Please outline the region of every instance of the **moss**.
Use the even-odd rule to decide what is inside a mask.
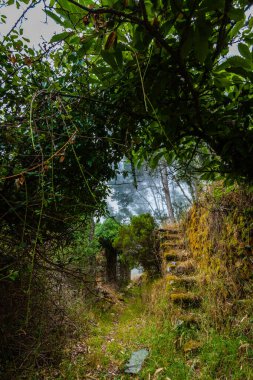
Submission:
[[[187,247],[192,253],[203,278],[202,294],[208,301],[206,304],[206,311],[211,311],[214,323],[217,323],[224,318],[224,310],[230,311],[227,307],[227,301],[235,300],[239,298],[244,298],[245,295],[253,293],[253,287],[251,283],[253,268],[253,214],[252,209],[253,195],[236,186],[227,189],[222,182],[214,184],[200,197],[199,203],[194,205],[190,211],[184,225],[184,229],[186,232]]]
[[[166,276],[166,281],[167,287],[169,284],[170,286],[172,282],[176,281],[178,277],[176,275],[172,275],[170,274]]]
[[[184,261],[177,265],[175,269],[175,273],[178,274],[183,274],[188,275],[186,274],[191,274],[195,273],[196,269],[196,264],[194,260],[193,259],[189,259],[189,260]]]
[[[164,253],[164,259],[167,261],[183,261],[189,258],[189,253],[187,251],[183,250],[169,250]]]
[[[187,326],[195,325],[199,325],[201,320],[199,314],[189,313],[185,314],[184,314],[179,317],[184,323]]]
[[[188,292],[175,292],[177,293],[172,293],[170,294],[170,298],[174,303],[182,306],[183,307],[199,307],[201,303],[201,297],[198,296],[198,295]]]
[[[190,340],[183,345],[183,351],[186,353],[199,351],[198,350],[201,348],[202,344],[200,341],[192,340]]]
[[[198,278],[193,276],[177,276],[173,281],[175,285],[182,286],[187,289],[191,288],[192,287],[197,285],[198,283]]]
[[[161,244],[161,249],[165,250],[169,250],[182,249],[184,248],[184,242],[182,240],[176,241],[169,241],[167,240]]]

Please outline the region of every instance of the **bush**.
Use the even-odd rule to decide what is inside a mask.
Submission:
[[[118,236],[119,230],[121,226],[120,225],[116,220],[112,218],[108,218],[102,223],[97,224],[95,230],[95,237],[99,240],[102,245],[105,241],[113,243],[114,239]]]
[[[154,231],[156,226],[154,219],[150,214],[146,213],[138,216],[133,216],[129,225],[123,225],[119,230],[118,237],[114,241],[113,246],[121,252],[121,259],[127,261],[131,267],[133,267],[141,265],[145,271],[153,273],[160,273],[161,264],[156,251],[155,242],[155,235]]]

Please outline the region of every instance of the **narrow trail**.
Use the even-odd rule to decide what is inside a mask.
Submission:
[[[89,346],[88,350],[87,365],[90,370],[86,375],[87,379],[126,379],[137,378],[130,375],[124,374],[124,365],[128,359],[132,351],[137,350],[143,347],[143,343],[141,337],[143,330],[145,330],[147,320],[143,316],[143,307],[139,289],[135,289],[130,296],[127,297],[125,302],[114,306],[111,310],[100,316],[100,320],[91,332],[90,337],[85,343]]]
[[[96,315],[96,321],[85,340],[86,353],[78,356],[69,371],[70,376],[65,376],[63,380],[126,380],[131,379],[140,380],[253,380],[253,370],[251,365],[252,355],[245,337],[227,335],[223,335],[211,328],[206,324],[203,292],[201,288],[201,275],[198,270],[198,266],[192,254],[185,249],[184,236],[177,225],[173,225],[159,231],[160,253],[163,259],[163,277],[151,282],[147,282],[142,286],[135,285],[125,294],[123,302],[119,302],[107,310]],[[142,349],[148,350],[148,356],[145,361],[140,372],[136,375],[125,373],[125,367],[132,353]]]
[[[145,289],[139,286],[134,286],[125,298],[125,302],[118,303],[105,313],[101,314],[86,343],[88,350],[85,360],[86,372],[86,379],[113,379],[117,380],[132,379],[143,379],[147,380],[170,379],[169,374],[177,372],[173,379],[191,379],[192,362],[188,360],[187,354],[198,350],[200,342],[192,337],[188,340],[176,331],[179,327],[186,327],[191,329],[191,336],[198,323],[199,317],[197,311],[201,304],[201,300],[197,293],[196,288],[197,277],[194,260],[185,249],[182,234],[177,225],[159,231],[160,249],[164,264],[164,277],[152,284],[145,285]],[[137,375],[124,374],[124,366],[133,352],[144,348],[149,351],[149,355],[144,364],[142,371]],[[170,305],[173,306],[173,313],[170,312]],[[178,354],[179,345],[182,350]]]

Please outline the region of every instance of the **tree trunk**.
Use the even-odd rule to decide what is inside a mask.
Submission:
[[[126,285],[130,282],[131,278],[131,271],[128,264],[124,262],[119,262],[119,272],[118,281],[120,286],[125,285]]]
[[[161,164],[161,169],[160,171],[161,175],[161,179],[164,193],[165,197],[166,205],[168,213],[168,216],[169,222],[174,223],[175,223],[174,211],[173,210],[170,193],[168,181],[168,174],[167,165],[165,161],[162,161]]]
[[[106,272],[107,282],[110,283],[115,284],[117,281],[117,251],[112,247],[107,247],[106,249],[105,247],[106,263]]]
[[[93,218],[94,217],[91,217],[90,224],[89,237],[89,241],[92,241],[94,237],[95,229],[95,222]]]

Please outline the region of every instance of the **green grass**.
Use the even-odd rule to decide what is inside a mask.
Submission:
[[[159,317],[154,313],[148,311],[145,299],[141,296],[140,292],[135,290],[133,294],[127,299],[127,304],[122,307],[116,307],[105,313],[97,313],[96,318],[97,323],[90,332],[89,336],[85,341],[88,347],[88,352],[84,355],[79,355],[74,361],[67,358],[62,362],[60,370],[61,374],[56,378],[59,380],[70,380],[79,379],[88,375],[97,379],[108,379],[112,378],[116,380],[131,379],[134,377],[124,373],[124,367],[133,352],[142,348],[147,348],[149,353],[138,379],[148,379],[151,375],[151,379],[157,369],[163,368],[156,379],[164,379],[171,376],[175,380],[191,379],[189,366],[187,366],[183,355],[176,352],[175,343],[178,333],[171,325],[168,320]],[[161,312],[167,304],[161,298],[159,307]],[[115,373],[115,375],[110,375],[110,373]]]
[[[241,380],[249,380],[253,379],[253,353],[252,344],[248,343],[246,338],[242,336],[240,337],[233,336],[231,337],[218,335],[214,330],[211,334],[209,339],[201,350],[200,357],[203,366],[202,371],[202,378],[208,380],[218,379]]]
[[[178,312],[175,306],[169,307],[168,297],[159,286],[153,285],[142,291],[137,288],[128,296],[124,305],[116,306],[105,312],[97,308],[83,318],[79,315],[80,322],[92,318],[93,323],[89,325],[89,330],[87,336],[80,336],[67,350],[57,375],[47,377],[47,379],[68,380],[88,379],[121,380],[133,379],[144,380],[164,380],[168,379],[177,380],[253,380],[253,345],[243,333],[232,331],[226,335],[220,335],[213,329],[203,329],[183,324],[176,327],[171,324],[170,315]],[[146,347],[149,351],[149,355],[145,362],[140,374],[136,377],[124,373],[124,368],[133,351]],[[184,344],[192,340],[201,342],[201,348],[191,352],[184,352]],[[76,345],[83,343],[86,349],[73,357]],[[159,374],[153,376],[159,368]]]

